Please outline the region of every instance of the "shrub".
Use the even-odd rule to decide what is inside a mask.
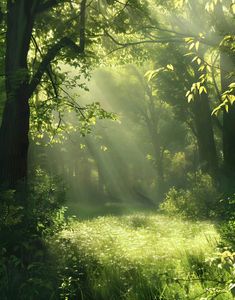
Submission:
[[[58,178],[52,178],[42,171],[38,170],[34,178],[25,185],[21,185],[17,190],[2,191],[0,195],[0,209],[2,217],[0,221],[0,298],[4,300],[19,299],[48,299],[53,295],[54,285],[53,262],[48,254],[46,242],[48,238],[63,227],[64,223],[64,213],[65,209],[61,206],[64,200],[64,188]]]
[[[206,261],[209,271],[210,269],[210,274],[209,281],[217,285],[208,286],[205,290],[205,297],[201,299],[211,300],[219,298],[219,295],[223,297],[220,299],[234,299],[235,295],[235,253],[230,249],[225,247],[224,249],[220,249],[220,251],[213,257],[208,258]]]
[[[193,218],[207,218],[212,216],[216,207],[216,203],[218,202],[218,194],[213,182],[212,178],[207,174],[203,174],[202,172],[198,172],[194,174],[188,174],[187,183],[188,189],[181,189],[171,188],[167,194],[164,202],[160,206],[160,210],[166,213],[171,215],[175,214],[179,214],[183,216],[187,216]]]
[[[62,206],[65,201],[65,187],[62,181],[59,177],[51,177],[45,172],[41,170],[37,170],[35,176],[28,185],[27,198],[27,216],[29,224],[27,224],[31,226],[32,230],[36,230],[37,234],[47,236],[59,231],[64,224],[64,213],[66,209]]]
[[[217,213],[220,218],[221,222],[219,229],[221,235],[226,245],[231,245],[235,250],[235,196],[233,193],[233,195],[225,197],[219,201],[219,204],[217,208]]]

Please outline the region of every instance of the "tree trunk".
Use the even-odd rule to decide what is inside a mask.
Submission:
[[[192,104],[191,108],[194,116],[194,120],[197,138],[199,156],[200,166],[203,171],[207,172],[213,176],[216,176],[218,165],[217,158],[216,149],[212,124],[211,112],[210,111],[208,95],[203,93],[197,97]]]
[[[34,20],[34,9],[36,1],[29,1],[25,0],[17,1],[9,1],[7,5],[8,10],[7,19],[6,48],[5,63],[5,72],[6,78],[5,82],[6,88],[6,101],[4,109],[0,131],[0,183],[7,187],[15,188],[18,181],[25,180],[27,175],[27,157],[29,141],[28,142],[29,122],[29,114],[28,76],[27,59]]]
[[[225,171],[228,176],[235,175],[235,104],[229,106],[228,112],[224,111],[223,114],[223,147],[224,165]],[[221,86],[223,92],[227,90],[230,83],[234,82],[234,76],[230,77],[230,73],[234,71],[235,64],[234,64],[233,60],[229,54],[227,48],[227,51],[223,51],[220,55],[221,75]]]
[[[157,113],[152,112],[152,120],[146,120],[148,129],[149,131],[154,152],[155,164],[157,176],[157,187],[159,199],[163,199],[164,195],[166,191],[166,188],[164,176],[163,155],[163,147],[161,144],[161,139],[157,131],[158,131],[158,123],[157,116],[156,118]]]
[[[209,173],[213,178],[217,178],[218,164],[218,160],[217,156],[212,123],[211,109],[210,108],[208,95],[203,92],[202,94],[195,97],[195,100],[190,103],[190,111],[192,112],[194,128],[192,129],[197,141],[199,161],[200,168],[205,172]],[[194,70],[194,77],[191,77],[190,85],[196,81],[198,81],[198,79],[201,74],[198,70],[198,65],[194,64],[191,66]],[[179,79],[185,82],[185,86],[189,90],[191,87],[180,72],[178,72]],[[204,57],[205,53],[203,51],[200,56]],[[191,75],[188,71],[188,77],[190,78]]]

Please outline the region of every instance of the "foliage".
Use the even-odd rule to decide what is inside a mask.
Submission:
[[[218,299],[221,295],[223,299],[232,298],[234,299],[235,295],[235,253],[230,249],[225,247],[219,250],[213,257],[207,258],[206,263],[208,267],[209,265],[209,270],[213,270],[211,280],[217,282],[216,286],[207,288],[205,291],[205,297],[201,298],[204,300]]]
[[[224,239],[224,243],[228,244],[226,245],[231,245],[233,248],[235,245],[235,223],[234,219],[232,219],[222,223],[219,229],[222,237]]]
[[[217,287],[216,278],[212,277],[214,270],[205,261],[205,253],[212,257],[219,237],[213,225],[206,222],[191,222],[154,214],[146,214],[140,213],[118,217],[100,217],[92,220],[82,221],[73,220],[69,227],[53,240],[51,244],[51,250],[58,263],[58,271],[60,279],[60,291],[61,299],[71,299],[76,298],[104,300],[108,299],[125,300],[160,299],[168,300],[179,299],[203,299],[206,287]],[[232,299],[229,294],[226,298],[218,297],[219,300]]]
[[[13,166],[20,161],[27,146],[27,130],[24,144],[15,134],[24,122],[19,122],[19,128],[14,125],[20,116],[30,116],[30,133],[37,145],[41,142],[51,143],[65,139],[65,133],[77,140],[73,149],[75,160],[71,159],[70,144],[63,143],[57,150],[66,154],[67,162],[53,158],[47,167],[61,169],[75,187],[73,197],[77,199],[77,194],[86,201],[86,192],[81,195],[81,186],[89,190],[97,203],[99,199],[106,202],[106,211],[123,212],[128,198],[140,198],[139,202],[153,206],[157,188],[160,196],[171,186],[160,209],[172,217],[138,215],[118,218],[101,218],[91,221],[69,223],[69,229],[64,230],[64,216],[65,208],[61,208],[65,197],[64,188],[60,181],[38,170],[34,179],[14,190],[1,191],[0,198],[0,299],[7,299],[105,299],[163,299],[231,299],[234,294],[234,253],[228,250],[205,262],[205,251],[211,252],[215,251],[215,242],[210,243],[207,239],[219,237],[212,226],[205,223],[172,220],[173,215],[201,219],[221,216],[226,221],[220,229],[223,238],[234,246],[234,215],[230,212],[235,207],[233,198],[218,202],[219,195],[210,176],[199,172],[189,174],[185,184],[184,173],[201,168],[212,174],[217,165],[216,147],[225,163],[235,164],[233,158],[227,159],[226,152],[228,148],[234,153],[233,142],[234,115],[229,113],[234,109],[235,91],[233,64],[234,56],[234,4],[226,0],[200,0],[148,1],[128,0],[123,2],[110,0],[85,2],[48,0],[40,1],[12,1],[3,0],[0,9],[0,90],[0,116],[6,97],[10,108],[0,134],[1,144],[1,162],[4,167],[5,156]],[[117,115],[104,110],[96,97],[84,107],[74,89],[86,90],[92,69],[102,64],[126,64],[133,61],[143,66],[138,69],[132,66],[115,77],[114,88],[109,91],[108,104],[125,103],[121,110],[124,121],[123,131],[115,135],[115,126],[108,125],[109,136],[103,126],[93,143],[81,139],[92,130],[98,119],[117,120]],[[19,143],[20,155],[2,155],[6,149],[18,149],[11,145]],[[30,112],[23,113],[20,104],[30,101]],[[109,86],[110,73],[106,72],[106,79],[102,83]],[[221,110],[224,114],[224,123],[217,116]],[[12,101],[14,93],[19,88],[20,94]],[[2,173],[8,175],[9,168],[8,163]],[[153,163],[146,167],[145,157]],[[21,56],[21,48],[25,48],[25,58]],[[17,65],[18,58],[25,66]],[[47,246],[49,242],[51,247],[49,256]],[[16,18],[13,10],[20,11]],[[5,96],[4,78],[7,86]],[[133,142],[134,148],[126,145]],[[203,232],[210,233],[204,238]],[[212,125],[212,119],[218,128]],[[13,18],[6,18],[6,13]],[[55,257],[56,265],[51,256]]]
[[[1,203],[0,244],[1,253],[0,256],[0,298],[5,300],[16,299],[47,299],[49,295],[53,295],[54,285],[56,279],[53,272],[53,260],[49,257],[46,244],[46,240],[64,227],[64,213],[65,209],[60,207],[64,200],[64,187],[58,179],[52,178],[40,170],[37,170],[34,179],[31,179],[26,189],[24,184],[22,189],[16,191],[10,190],[1,193]]]
[[[212,178],[208,175],[201,172],[198,172],[194,174],[188,174],[188,189],[181,189],[171,188],[167,194],[164,202],[160,206],[161,211],[171,215],[178,214],[192,218],[206,218],[211,217],[215,214],[216,206],[218,199],[219,195],[214,185]]]
[[[225,196],[221,199],[219,204],[217,210],[218,215],[220,216],[221,222],[219,229],[225,245],[230,245],[234,250],[235,244],[235,215],[234,211],[235,205],[235,198],[234,200],[235,195],[234,194],[226,197]]]

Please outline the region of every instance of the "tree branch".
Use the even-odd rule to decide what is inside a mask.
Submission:
[[[141,40],[139,41],[135,41],[124,43],[120,42],[117,40],[109,33],[104,29],[103,29],[105,34],[112,40],[114,44],[118,45],[119,47],[113,49],[106,54],[108,55],[112,54],[112,53],[127,47],[140,45],[145,44],[160,44],[173,43],[171,42],[178,43],[183,43],[184,41],[184,39],[180,38],[174,38],[176,37],[168,38],[150,39]]]
[[[41,80],[44,73],[47,71],[50,64],[54,59],[60,51],[61,49],[66,47],[71,49],[76,53],[80,55],[84,54],[85,44],[85,20],[86,4],[86,0],[82,0],[81,2],[80,23],[80,44],[78,45],[68,37],[64,37],[55,44],[49,49],[47,53],[42,60],[36,72],[33,77],[28,86],[28,90],[27,92],[28,98],[30,98],[34,92]],[[47,1],[50,2],[54,2],[53,0],[51,1]]]
[[[62,48],[67,47],[69,47],[75,50],[78,54],[82,54],[84,50],[77,45],[71,40],[67,37],[63,37],[62,39],[50,48],[40,64],[28,87],[28,97],[30,98],[38,85],[40,82],[43,75],[47,70],[49,65],[53,60]]]
[[[130,42],[124,43],[120,42],[117,40],[110,34],[104,29],[104,33],[116,44],[119,46],[126,47],[136,45],[151,43],[161,43],[178,42],[183,42],[185,41],[181,38],[165,38],[155,39],[143,40]]]
[[[58,98],[58,93],[57,88],[52,75],[52,71],[50,66],[50,62],[46,70],[46,72],[51,82],[56,98]],[[42,53],[38,45],[36,40],[32,34],[32,39],[35,46],[36,51],[38,51],[42,57]],[[36,58],[36,55],[35,56]]]
[[[80,6],[80,46],[82,50],[82,52],[84,52],[85,44],[85,30],[86,14],[86,0],[82,0]]]

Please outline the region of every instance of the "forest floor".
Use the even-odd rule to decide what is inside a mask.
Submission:
[[[67,295],[77,295],[78,299],[111,300],[141,300],[164,299],[168,300],[179,299],[213,299],[205,297],[214,291],[218,277],[217,271],[211,267],[207,259],[215,255],[220,238],[215,225],[209,222],[193,222],[151,213],[136,213],[122,216],[108,216],[100,217],[89,220],[73,220],[67,229],[63,230],[57,241],[59,246],[56,254],[63,268],[69,270],[63,274],[63,282],[61,286],[62,294]],[[218,295],[216,299],[233,299],[231,294]]]

